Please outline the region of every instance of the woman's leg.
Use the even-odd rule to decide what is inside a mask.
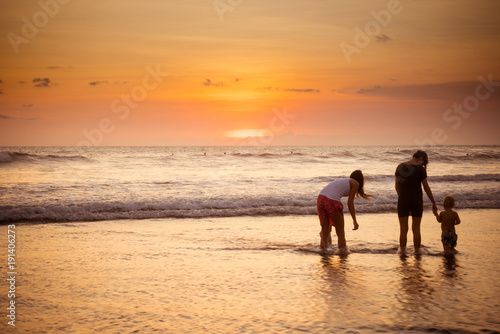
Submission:
[[[319,196],[317,202],[317,210],[321,228],[320,235],[320,248],[324,251],[326,251],[328,246],[328,238],[330,234],[331,228],[329,221],[329,215],[327,209],[325,208],[325,204],[323,199],[322,196]]]
[[[403,253],[406,251],[407,239],[407,235],[409,227],[408,226],[408,221],[409,217],[399,217],[400,231],[400,237],[399,239],[400,247],[399,251]]]
[[[344,225],[344,217],[343,212],[339,210],[339,211],[335,212],[332,218],[337,236],[338,240],[338,247],[339,249],[344,248],[346,247],[346,243]]]
[[[330,237],[331,231],[331,227],[329,223],[329,221],[328,220],[326,224],[322,222],[321,223],[320,242],[320,248],[324,251],[326,251],[328,247],[329,243],[328,241],[329,239],[331,244],[331,235]]]
[[[421,238],[420,225],[422,217],[412,217],[412,225],[413,239],[415,252],[419,252],[421,245]]]

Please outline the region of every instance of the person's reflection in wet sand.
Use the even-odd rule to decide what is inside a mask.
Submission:
[[[447,254],[443,256],[443,269],[442,273],[444,277],[451,278],[458,278],[459,274],[458,276],[457,268],[461,267],[457,264],[457,261],[455,255],[456,254]]]
[[[348,265],[347,258],[348,255],[335,256],[323,255],[321,259],[321,265],[324,270],[323,275],[325,279],[337,284],[342,284],[340,285],[346,284],[346,274],[348,270],[347,263]]]
[[[356,282],[352,282],[349,278],[349,263],[347,259],[348,255],[335,256],[329,255],[323,255],[318,265],[319,273],[318,289],[323,301],[317,305],[319,306],[318,312],[323,315],[326,321],[331,321],[332,318],[338,318],[338,321],[344,321],[350,316],[345,313],[349,308],[345,308],[344,305],[351,305],[356,302],[352,293],[355,289]]]
[[[425,321],[429,312],[435,303],[433,299],[434,288],[432,287],[431,276],[422,266],[422,255],[417,255],[413,258],[406,256],[401,256],[401,264],[397,271],[401,277],[401,281],[400,290],[395,293],[397,299],[401,306],[397,315],[400,321]]]

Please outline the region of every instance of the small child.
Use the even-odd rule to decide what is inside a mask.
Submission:
[[[455,226],[461,223],[459,216],[457,212],[453,210],[455,204],[455,200],[453,196],[447,195],[443,201],[443,205],[445,210],[440,213],[436,217],[437,221],[441,223],[441,228],[442,232],[441,239],[443,246],[444,251],[447,253],[451,252],[456,253],[455,247],[457,243],[457,235],[455,231]]]

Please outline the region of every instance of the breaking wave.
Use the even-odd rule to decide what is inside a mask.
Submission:
[[[49,161],[90,161],[90,159],[84,156],[76,155],[57,155],[53,154],[47,155],[42,155],[23,153],[19,152],[5,151],[0,151],[0,163],[17,162],[26,162],[31,163]]]
[[[195,200],[181,199],[170,201],[129,201],[93,202],[82,204],[57,205],[7,206],[0,206],[0,222],[25,221],[87,221],[129,219],[176,218],[200,218],[223,217],[307,215],[317,215],[315,198],[310,199],[298,198],[268,198],[242,198],[238,199],[228,198],[210,198]],[[389,213],[396,212],[396,203],[394,199],[385,197],[379,197],[369,201],[360,201],[356,203],[356,212],[361,213]],[[500,200],[493,199],[488,195],[480,196],[476,194],[476,196],[460,201],[460,208],[500,208]],[[347,205],[343,211],[347,211]]]

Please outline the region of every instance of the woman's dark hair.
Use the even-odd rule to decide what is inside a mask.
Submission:
[[[417,150],[413,155],[414,158],[422,158],[423,160],[423,166],[425,169],[428,163],[429,162],[427,153],[426,152],[421,150]]]
[[[358,197],[360,196],[367,200],[371,198],[372,196],[373,195],[369,195],[364,192],[364,177],[361,170],[355,170],[355,171],[351,173],[350,177],[358,182],[359,186],[356,197]]]

